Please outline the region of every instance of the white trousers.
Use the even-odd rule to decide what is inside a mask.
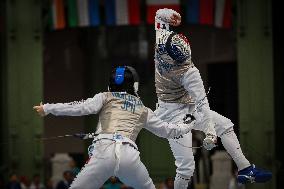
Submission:
[[[143,163],[141,162],[139,154],[141,154],[136,149],[128,144],[124,144],[106,139],[102,139],[93,144],[93,150],[92,155],[89,161],[77,176],[71,185],[70,189],[99,189],[109,177],[114,176],[118,177],[123,183],[136,189],[154,189],[155,187]]]
[[[159,106],[155,112],[158,117],[163,120],[168,122],[175,123],[183,122],[184,116],[188,113],[193,113],[196,118],[196,122],[193,129],[200,130],[207,134],[213,134],[219,136],[226,150],[234,160],[237,165],[239,170],[249,166],[250,162],[246,159],[241,150],[239,142],[233,130],[233,124],[231,120],[211,110],[210,109],[206,95],[202,79],[197,68],[193,67],[188,70],[183,76],[181,80],[183,87],[188,91],[192,98],[196,100],[196,104],[198,108],[194,113],[195,105],[185,104],[171,103],[159,102]],[[189,181],[194,172],[194,159],[192,149],[184,146],[192,146],[192,135],[190,133],[175,140],[169,140],[170,145],[175,159],[176,170],[177,174],[175,178],[175,189],[186,189]],[[199,102],[202,106],[199,108]]]
[[[179,175],[186,179],[190,179],[194,172],[195,166],[193,152],[191,148],[187,148],[186,146],[192,146],[192,133],[187,133],[189,134],[184,135],[178,139],[169,139],[169,143],[172,151],[175,158],[175,164],[177,168],[176,171]],[[156,115],[161,119],[168,122],[174,123],[174,124],[183,122],[183,119],[185,115],[193,110],[194,106],[192,105],[172,103],[159,102],[159,106],[155,112]],[[208,113],[215,124],[215,129],[218,136],[222,135],[226,131],[234,126],[232,122],[227,118],[209,109],[208,103],[202,106],[209,112],[205,115],[201,108],[201,111],[197,111],[199,117],[196,122],[194,129],[204,131],[206,128],[206,122]]]

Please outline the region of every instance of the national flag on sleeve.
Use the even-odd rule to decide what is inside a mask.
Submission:
[[[200,0],[199,9],[200,13],[199,14],[199,20],[200,24],[209,25],[213,25],[214,19],[213,20],[214,16],[214,0]]]
[[[141,21],[140,16],[140,0],[106,0],[105,2],[106,22],[107,25],[136,25],[140,24]]]
[[[172,9],[178,12],[180,12],[180,5],[179,0],[148,0],[146,1],[147,5],[147,23],[149,24],[153,24],[155,21],[155,17],[156,11],[163,8],[167,8]]]
[[[215,19],[214,23],[216,27],[225,28],[230,28],[232,24],[232,15],[231,8],[232,4],[231,0],[215,0]]]
[[[53,29],[64,29],[66,25],[65,18],[65,13],[64,0],[52,0],[52,21]]]

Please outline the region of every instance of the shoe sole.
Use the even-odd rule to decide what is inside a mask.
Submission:
[[[255,183],[263,183],[268,181],[271,180],[272,176],[272,174],[270,175],[258,176],[255,180],[254,179]],[[252,181],[247,178],[243,177],[239,177],[237,178],[238,182],[239,183],[243,184],[252,183],[250,182]]]

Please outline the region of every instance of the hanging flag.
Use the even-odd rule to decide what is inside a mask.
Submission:
[[[105,2],[106,22],[107,25],[136,25],[140,24],[140,0],[106,0]]]
[[[199,0],[187,0],[186,9],[186,19],[187,23],[192,24],[199,24]]]
[[[231,0],[216,0],[215,3],[215,25],[216,27],[225,28],[230,28],[231,26]]]
[[[82,26],[84,26],[82,27],[88,26],[90,25],[89,14],[88,0],[77,0],[77,4],[78,16],[79,24],[77,25]]]
[[[65,18],[64,4],[64,0],[53,0],[52,3],[52,15],[53,29],[64,29],[66,25]]]
[[[225,0],[215,0],[215,26],[218,27],[222,27],[223,25],[224,12],[225,6]]]
[[[141,23],[140,12],[140,0],[128,0],[128,9],[129,15],[128,20],[129,18],[129,23],[133,25],[139,25]]]
[[[176,12],[180,12],[180,5],[179,0],[148,0],[146,1],[147,5],[147,23],[150,24],[154,24],[155,20],[155,15],[157,10],[160,9],[164,8],[168,8],[178,11]]]
[[[77,27],[78,25],[78,20],[77,5],[76,0],[67,0],[67,5],[68,19],[68,23],[69,27]]]
[[[128,0],[116,0],[115,5],[115,11],[116,21],[116,25],[127,25],[128,21]]]
[[[111,26],[115,25],[116,21],[114,20],[116,20],[115,15],[116,11],[115,13],[115,0],[109,0],[105,1],[105,7],[106,19],[106,23],[107,25],[111,25]]]
[[[89,11],[90,25],[93,26],[98,26],[100,23],[99,5],[99,0],[89,0]]]
[[[213,19],[214,15],[213,17],[214,9],[214,0],[200,0],[200,14],[199,18],[200,24],[211,25],[213,25]]]
[[[225,5],[224,15],[223,22],[223,27],[226,28],[231,28],[232,26],[232,0],[226,0]]]

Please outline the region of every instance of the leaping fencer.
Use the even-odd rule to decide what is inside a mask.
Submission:
[[[177,125],[169,124],[160,120],[149,108],[145,107],[137,95],[138,87],[138,76],[134,68],[127,66],[123,67],[119,67],[113,70],[110,79],[109,88],[109,92],[105,92],[97,94],[95,96],[84,101],[69,103],[41,104],[33,108],[42,116],[49,114],[60,116],[80,116],[92,114],[99,114],[100,128],[100,134],[94,138],[92,144],[89,148],[90,158],[89,162],[85,165],[71,185],[70,189],[99,189],[110,176],[117,176],[124,183],[137,189],[154,189],[155,187],[144,165],[140,160],[138,148],[135,143],[138,134],[142,128],[146,129],[160,137],[169,138],[177,137],[190,131],[195,121],[188,124],[181,124]]]
[[[191,58],[191,49],[188,40],[184,35],[176,33],[170,30],[170,26],[178,26],[181,22],[181,17],[179,13],[170,9],[161,9],[156,12],[155,20],[156,40],[154,62],[155,60],[155,80],[156,92],[158,99],[158,107],[155,112],[158,117],[165,121],[176,124],[180,122],[185,114],[193,113],[196,120],[195,129],[203,131],[206,135],[203,146],[209,150],[214,147],[216,140],[216,134],[220,137],[223,145],[238,167],[238,182],[242,183],[253,182],[265,182],[271,179],[273,173],[261,170],[257,168],[247,160],[242,151],[238,140],[233,128],[234,124],[227,118],[210,109],[202,79],[198,70],[194,65]],[[175,163],[177,167],[174,188],[177,189],[186,189],[194,170],[195,164],[192,149],[184,147],[192,144],[192,133],[184,134],[181,138],[175,140],[169,139],[169,143],[175,159]]]

